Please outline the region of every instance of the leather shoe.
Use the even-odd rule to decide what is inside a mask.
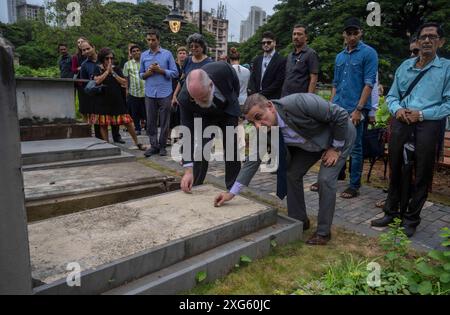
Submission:
[[[416,231],[416,227],[412,226],[404,225],[400,226],[403,227],[403,231],[408,238],[413,236],[414,235]]]
[[[311,245],[326,245],[331,239],[331,234],[324,236],[319,235],[316,233],[314,233],[306,242],[306,244]]]
[[[165,148],[161,148],[159,154],[161,156],[167,156],[167,152]]]
[[[156,148],[151,148],[147,150],[144,154],[145,157],[149,157],[153,155],[158,154],[160,150]]]
[[[376,227],[385,227],[387,226],[394,221],[395,217],[393,216],[387,215],[385,214],[382,218],[376,219],[371,221],[371,226]]]

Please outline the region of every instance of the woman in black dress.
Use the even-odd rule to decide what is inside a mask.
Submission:
[[[100,125],[100,130],[103,140],[108,141],[108,125],[125,125],[138,149],[144,150],[143,145],[138,142],[133,121],[127,110],[125,99],[125,89],[127,85],[127,80],[125,79],[121,70],[113,65],[114,55],[112,50],[108,48],[102,48],[98,55],[98,60],[99,64],[94,72],[94,79],[97,85],[103,85],[102,93],[96,97],[97,99],[94,106],[94,113],[90,115],[89,119],[91,124],[96,124]]]

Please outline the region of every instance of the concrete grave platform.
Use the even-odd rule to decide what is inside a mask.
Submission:
[[[213,207],[213,198],[222,191],[210,185],[196,187],[191,195],[178,191],[81,212],[28,224],[33,277],[48,284],[35,288],[35,294],[97,294],[102,293],[196,255],[274,224],[277,220],[276,210],[239,196],[231,203],[219,208]],[[82,270],[80,287],[69,287],[66,283],[67,272],[65,267],[72,262],[78,262]]]
[[[41,220],[56,216],[94,208],[139,198],[163,193],[173,189],[177,186],[171,185],[175,179],[136,162],[83,166],[23,172],[25,197],[28,219],[30,221]]]
[[[96,138],[75,138],[71,139],[48,140],[34,141],[29,141],[21,142],[22,162],[23,165],[39,164],[66,161],[84,159],[121,155],[121,151],[118,147]]]

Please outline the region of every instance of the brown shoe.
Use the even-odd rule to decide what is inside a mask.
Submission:
[[[326,245],[331,238],[331,234],[330,234],[327,236],[323,236],[319,235],[316,233],[314,233],[306,242],[306,244],[311,245]]]

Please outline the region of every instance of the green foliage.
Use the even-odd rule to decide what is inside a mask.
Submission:
[[[201,283],[202,282],[207,278],[207,274],[206,271],[201,271],[197,273],[195,278],[197,283]]]
[[[243,256],[240,256],[240,263],[244,264],[248,264],[252,262],[252,259],[249,257],[245,255],[241,255]]]
[[[368,44],[376,49],[379,55],[380,81],[389,86],[395,70],[403,60],[409,57],[408,49],[409,45],[408,33],[413,34],[421,23],[427,20],[435,20],[442,23],[447,22],[450,17],[450,7],[447,0],[435,0],[431,1],[417,0],[401,0],[397,1],[383,0],[376,1],[381,5],[382,18],[380,27],[369,27],[365,22],[369,13],[366,9],[368,0],[349,0],[341,1],[319,0],[280,0],[275,7],[275,12],[266,25],[259,28],[255,35],[241,45],[242,63],[249,63],[256,56],[261,53],[260,39],[263,32],[268,31],[274,32],[277,37],[277,48],[284,56],[292,50],[291,29],[297,22],[306,25],[309,30],[309,45],[319,53],[321,65],[320,81],[330,83],[333,77],[333,73],[335,57],[343,48],[342,30],[345,19],[351,16],[359,17],[363,24],[364,34],[363,40]],[[450,54],[450,44],[448,40],[440,54],[444,56]],[[450,25],[446,23],[444,29],[445,34],[450,34]]]
[[[34,69],[30,67],[21,65],[15,65],[15,73],[16,77],[43,77],[58,78],[60,74],[59,72],[59,68],[55,66],[56,67],[42,68]]]
[[[384,96],[380,96],[378,109],[375,114],[375,120],[376,122],[375,127],[378,128],[385,128],[388,126],[391,115],[389,111],[387,101],[386,103],[385,98]]]
[[[369,286],[368,281],[371,274],[368,268],[368,261],[360,259],[355,260],[352,255],[346,256],[341,260],[330,265],[326,273],[320,279],[311,281],[299,280],[299,288],[293,293],[298,295],[311,294],[317,294],[356,295],[360,294],[377,295],[395,295],[402,294],[406,295],[415,294],[425,295],[434,294],[439,295],[450,294],[450,253],[448,249],[450,238],[450,228],[442,228],[443,246],[446,250],[432,250],[427,255],[414,260],[408,256],[410,243],[400,226],[401,221],[397,219],[390,226],[390,230],[380,235],[379,240],[381,246],[385,251],[380,272],[380,282],[378,286]]]
[[[191,34],[198,31],[197,26],[189,23],[183,26],[179,33],[173,34],[163,21],[169,12],[167,7],[147,2],[137,5],[129,3],[109,2],[103,5],[101,0],[80,0],[82,14],[80,27],[64,27],[67,14],[66,7],[68,0],[59,0],[55,2],[49,2],[47,9],[47,24],[42,21],[24,21],[14,24],[0,24],[0,31],[15,47],[21,64],[34,68],[44,68],[56,65],[59,55],[57,48],[58,44],[62,42],[67,44],[71,53],[76,54],[76,40],[81,36],[88,38],[98,50],[103,47],[109,47],[113,49],[119,65],[123,65],[128,59],[128,42],[139,44],[144,51],[147,47],[145,40],[145,32],[152,27],[161,32],[161,46],[175,53],[178,46],[185,46],[186,37]],[[212,34],[205,32],[205,36],[209,46],[214,46],[217,42]]]
[[[405,267],[406,263],[405,257],[407,256],[409,250],[409,246],[411,242],[408,238],[403,232],[404,228],[401,225],[401,220],[397,218],[389,226],[390,228],[388,232],[381,234],[379,238],[379,242],[381,246],[386,252],[384,258],[389,264],[390,270],[397,271]]]

